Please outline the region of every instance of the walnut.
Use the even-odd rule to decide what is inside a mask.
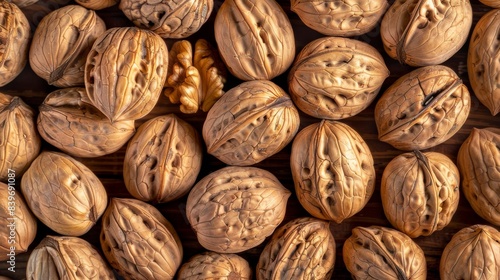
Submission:
[[[225,253],[225,254],[208,251],[191,257],[186,263],[184,263],[178,271],[178,280],[206,280],[215,278],[219,279],[252,280],[252,270],[250,267],[248,262],[243,258],[236,254]]]
[[[75,2],[84,7],[90,9],[95,10],[99,10],[114,6],[120,2],[119,0],[75,0]]]
[[[479,0],[479,2],[481,2],[483,4],[493,8],[500,8],[500,2],[497,0]]]

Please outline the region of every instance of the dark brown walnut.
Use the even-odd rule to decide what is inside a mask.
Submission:
[[[323,120],[321,122],[309,125],[299,132],[293,142],[290,159],[290,166],[295,186],[295,190],[300,203],[312,216],[322,219],[329,220],[339,223],[359,212],[364,207],[371,197],[374,191],[376,173],[375,173],[373,157],[369,148],[360,135],[348,125],[334,121]]]
[[[342,119],[356,115],[370,105],[377,95],[384,81],[390,74],[380,53],[374,48],[366,43],[352,39],[336,37],[324,37],[315,40],[306,45],[297,56],[288,76],[290,94],[294,102],[301,111],[314,117],[325,119]]]
[[[36,74],[48,82],[48,84],[61,87],[83,86],[84,82],[84,69],[87,55],[97,37],[104,33],[106,29],[105,23],[93,10],[89,10],[79,5],[68,5],[54,11],[43,17],[35,30],[30,48],[29,57],[30,66]]]
[[[26,268],[26,280],[44,280],[48,279],[59,280],[75,280],[80,279],[111,280],[115,278],[112,270],[94,247],[89,243],[83,239],[77,237],[61,236],[55,236],[47,235],[32,252],[29,257]]]
[[[262,251],[260,255],[256,270],[256,280],[305,279],[330,279],[333,272],[335,261],[335,241],[328,222],[323,220],[310,217],[303,217],[294,219],[277,229]]]
[[[146,116],[155,106],[159,98],[166,79],[168,68],[168,49],[162,38],[151,31],[141,29],[134,27],[115,27],[108,30],[96,39],[87,58],[85,68],[85,87],[92,104],[97,108],[113,122],[123,120],[135,120]]]
[[[352,234],[344,243],[342,253],[345,265],[354,279],[381,280],[379,279],[393,280],[411,279],[414,280],[425,280],[427,275],[427,268],[426,259],[423,250],[410,237],[399,231],[389,228],[377,226],[372,226],[368,227],[356,227],[352,230]]]
[[[189,124],[173,114],[169,114],[151,119],[139,127],[137,132],[128,144],[125,156],[123,174],[127,190],[137,199],[159,203],[171,201],[186,195],[194,184],[200,170],[202,162],[202,143],[196,130]]]
[[[245,82],[227,91],[213,106],[208,113],[202,129],[203,138],[206,144],[208,153],[229,165],[248,166],[259,162],[277,153],[290,143],[298,130],[300,122],[299,114],[288,94],[286,94],[282,88],[270,81],[260,80]]]
[[[343,0],[339,1],[325,0],[291,0],[291,5],[290,9],[297,14],[305,25],[325,35],[336,36],[354,36],[364,34],[372,30],[378,23],[389,6],[388,0],[377,0],[373,1],[367,0]]]
[[[443,154],[435,152],[425,152],[416,151],[402,154],[396,157],[388,163],[383,172],[381,182],[381,195],[384,212],[387,218],[394,227],[411,237],[428,236],[437,231],[441,230],[449,224],[458,207],[459,197],[460,175],[458,169],[450,159]]]
[[[21,189],[28,205],[36,217],[48,227],[59,234],[71,236],[80,236],[88,232],[95,224],[105,210],[107,203],[107,194],[105,188],[95,174],[87,167],[73,158],[63,153],[44,151],[36,158],[21,179]]]
[[[374,117],[378,130],[378,139],[389,144],[398,149],[407,151],[428,149],[444,142],[453,136],[463,125],[467,119],[471,106],[471,98],[467,87],[452,69],[445,66],[439,65],[419,68],[397,79],[384,93],[376,104]]]
[[[41,139],[36,129],[35,120],[35,113],[33,109],[23,102],[20,97],[0,93],[0,181],[7,182],[9,173],[15,174],[17,178],[21,178],[24,172],[39,153],[41,148]]]
[[[120,2],[119,0],[75,0],[75,2],[84,7],[90,9],[95,10],[99,10],[114,6]]]
[[[154,207],[144,202],[134,199],[112,198],[107,209],[102,218],[102,228],[100,236],[100,241],[104,254],[111,265],[124,279],[146,279],[171,280],[182,263],[183,251],[181,242],[175,230],[168,220]]]
[[[448,280],[475,279],[480,280],[495,280],[500,279],[500,258],[498,252],[500,252],[500,233],[496,228],[486,225],[476,224],[462,229],[453,235],[451,239],[444,249],[441,256],[439,270],[441,280]]]
[[[382,19],[380,32],[385,51],[391,57],[411,66],[424,66],[441,64],[453,56],[466,42],[472,25],[473,13],[469,0],[396,0],[387,11]]]
[[[254,80],[269,80],[285,72],[292,64],[295,54],[295,38],[291,24],[286,14],[280,5],[275,0],[262,0],[258,1],[246,0],[228,0],[223,2],[217,13],[214,24],[215,38],[222,58],[231,73],[238,78],[245,81]]]
[[[85,88],[79,88],[75,87],[57,90],[49,94],[39,108],[37,127],[43,139],[52,145],[69,154],[76,157],[98,157],[118,151],[134,134],[135,130],[134,120],[129,120],[110,122],[108,118],[92,105],[86,94]]]
[[[177,280],[205,280],[217,278],[217,279],[240,280],[252,280],[252,270],[247,261],[243,258],[236,254],[225,253],[225,254],[208,251],[196,255],[192,257],[185,263],[181,267],[178,272]]]
[[[214,4],[213,0],[149,0],[121,0],[119,6],[126,17],[139,27],[151,30],[158,34],[164,38],[185,38],[197,32],[210,16],[213,9]]]
[[[263,243],[266,237],[270,236],[283,220],[285,215],[286,205],[291,192],[283,186],[273,174],[265,170],[254,167],[246,167],[228,166],[213,172],[201,179],[192,189],[187,197],[186,213],[190,224],[197,236],[199,243],[208,250],[223,253],[238,253],[255,247]]]
[[[459,150],[457,158],[457,164],[462,176],[462,190],[465,197],[476,213],[484,219],[496,226],[500,226],[500,145],[500,128],[473,128],[468,138],[462,144]]]

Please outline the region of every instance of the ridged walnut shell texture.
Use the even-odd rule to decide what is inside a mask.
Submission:
[[[83,86],[84,82],[84,69],[86,61],[86,57],[98,36],[105,32],[106,28],[104,21],[93,11],[77,5],[69,5],[58,9],[43,17],[35,30],[30,48],[29,57],[30,66],[37,75],[45,80],[51,85],[62,87]]]
[[[477,280],[495,280],[500,279],[500,232],[491,226],[477,224],[462,229],[453,235],[451,239],[444,249],[441,257],[439,269],[441,280],[447,280],[475,279]]]
[[[306,127],[298,133],[293,142],[290,159],[291,170],[295,186],[295,190],[300,203],[311,215],[321,219],[329,220],[339,223],[360,211],[368,202],[374,191],[376,174],[372,155],[370,149],[360,135],[348,125],[334,121],[323,120],[319,123],[312,124]]]
[[[197,235],[199,243],[206,249],[221,253],[238,253],[255,247],[261,244],[267,236],[271,235],[285,217],[286,205],[291,192],[283,186],[273,174],[265,170],[254,167],[244,167],[228,166],[213,172],[201,179],[192,189],[188,196],[186,208],[187,217],[191,226]]]
[[[90,9],[95,10],[99,10],[107,8],[115,5],[119,3],[121,1],[117,0],[75,0],[75,2],[84,7]]]
[[[380,53],[373,47],[363,42],[352,39],[336,37],[323,37],[307,44],[297,56],[288,76],[290,94],[297,107],[306,114],[318,118],[339,120],[356,115],[370,105],[377,95],[384,81],[389,75],[389,71]]]
[[[425,66],[441,64],[453,56],[466,43],[472,24],[473,15],[471,4],[468,0],[396,0],[387,11],[381,21],[381,36],[385,51],[391,57],[411,66]]]
[[[271,240],[267,243],[260,255],[256,270],[256,280],[303,279],[330,279],[333,272],[335,261],[335,254],[336,250],[334,237],[330,230],[329,222],[311,217],[306,217],[295,219],[278,228],[272,236]]]
[[[245,81],[254,80],[269,80],[285,72],[293,62],[295,54],[295,38],[291,24],[286,14],[279,4],[273,0],[262,0],[258,1],[246,0],[226,0],[221,6],[217,13],[214,24],[215,38],[222,58],[231,73],[238,78]]]
[[[85,68],[85,87],[92,104],[107,116],[112,122],[122,120],[135,120],[146,116],[156,105],[166,79],[168,68],[168,49],[162,38],[151,31],[141,29],[134,27],[115,27],[108,30],[95,41],[90,52],[87,57]]]
[[[312,29],[325,35],[336,36],[354,36],[364,34],[372,30],[378,23],[389,6],[388,0],[343,0],[339,1],[329,0],[291,0],[291,5],[290,9],[298,15],[304,24]]]
[[[207,280],[212,279],[245,280],[252,280],[252,269],[247,261],[243,258],[236,254],[232,254],[228,253],[226,254],[207,251],[203,253],[195,255],[182,265],[177,274],[178,280]]]
[[[86,94],[85,88],[75,88],[77,87],[57,90],[47,95],[44,101],[39,107],[39,112],[37,122],[37,127],[42,138],[52,145],[69,154],[76,157],[97,157],[112,153],[118,150],[134,135],[135,127],[133,120],[127,120],[112,122],[96,108],[91,103]]]
[[[140,126],[134,137],[130,140],[125,154],[123,175],[127,190],[137,199],[159,203],[171,201],[187,194],[195,182],[201,168],[203,151],[201,141],[197,132],[191,125],[173,114],[153,118]]]
[[[148,279],[169,280],[174,278],[176,271],[180,267],[183,255],[183,250],[181,242],[175,230],[168,220],[154,207],[144,202],[134,199],[112,198],[107,209],[102,218],[102,227],[100,241],[104,254],[111,265],[125,279]]]
[[[277,153],[292,141],[299,128],[300,120],[299,113],[288,94],[286,94],[282,88],[270,81],[261,80],[245,82],[226,92],[213,106],[208,113],[202,129],[203,138],[207,147],[207,152],[229,165],[247,166],[255,164]]]
[[[397,79],[384,93],[376,104],[374,116],[378,131],[379,140],[390,144],[395,148],[406,151],[427,149],[443,143],[454,135],[463,125],[467,119],[471,106],[471,98],[467,87],[452,69],[446,66],[439,65],[418,68]]]
[[[459,197],[460,175],[457,167],[448,157],[440,153],[415,151],[399,155],[389,162],[383,172],[381,182],[381,191],[382,204],[385,215],[392,225],[412,238],[423,236],[428,236],[442,229],[449,224],[458,207]]]
[[[115,278],[112,270],[94,247],[89,243],[83,239],[77,237],[61,236],[52,236],[50,235],[45,237],[35,249],[30,254],[26,268],[26,280],[47,280],[45,279],[62,280],[92,279],[97,280],[114,280]]]
[[[59,234],[73,236],[79,236],[88,232],[94,225],[105,210],[107,203],[107,194],[105,188],[96,176],[89,168],[66,154],[44,151],[34,161],[21,179],[21,189],[28,205],[36,217],[47,226]]]
[[[352,235],[345,242],[343,246],[343,257],[345,265],[354,279],[381,280],[379,279],[393,280],[409,279],[416,280],[425,280],[427,276],[427,266],[424,251],[409,237],[403,233],[390,228],[375,226],[369,227],[357,227],[352,230]]]
[[[498,31],[500,28],[500,10],[494,9],[482,16],[476,25],[472,33],[468,51],[467,62],[468,75],[471,87],[475,94],[482,104],[488,108],[493,116],[497,115],[500,111],[500,77],[498,73],[500,70],[500,47],[498,35]],[[500,6],[500,1],[497,1]]]
[[[500,226],[500,149],[499,145],[500,141],[500,128],[484,128],[482,129],[474,128],[467,139],[463,142],[458,152],[457,161],[458,167],[462,176],[462,190],[465,197],[476,213],[484,219],[497,226]]]

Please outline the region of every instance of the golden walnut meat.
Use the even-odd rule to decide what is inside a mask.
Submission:
[[[438,66],[429,66],[416,69],[396,80],[384,93],[376,104],[374,116],[378,131],[379,140],[390,144],[397,149],[408,151],[428,149],[444,142],[450,138],[460,129],[467,119],[471,106],[471,98],[467,87],[451,68],[440,65]]]
[[[37,75],[45,80],[51,85],[62,87],[83,86],[84,82],[84,69],[87,55],[98,36],[105,32],[106,28],[104,21],[93,11],[78,5],[68,5],[54,11],[42,18],[34,33],[29,54],[29,58],[30,66]]]
[[[334,237],[330,230],[329,222],[311,217],[295,218],[277,229],[270,240],[263,249],[260,255],[256,270],[256,280],[303,279],[330,279],[334,268],[336,247]]]
[[[345,265],[354,279],[381,280],[379,279],[394,280],[408,279],[417,280],[425,280],[427,275],[427,266],[425,256],[423,250],[409,237],[403,233],[390,228],[375,226],[369,227],[356,227],[352,230],[352,234],[345,242],[343,246],[343,257]]]
[[[322,219],[329,220],[339,223],[360,211],[368,202],[374,191],[376,174],[372,155],[370,149],[360,135],[348,125],[334,121],[323,120],[319,123],[312,124],[306,127],[298,133],[293,142],[290,159],[290,165],[296,193],[300,203],[312,216]]]
[[[247,261],[243,258],[236,254],[231,254],[229,253],[225,254],[208,251],[203,253],[195,255],[182,265],[178,272],[178,280],[207,280],[217,278],[217,279],[252,280],[252,270]]]
[[[373,47],[363,42],[352,39],[336,37],[324,37],[315,40],[306,45],[297,56],[288,76],[290,94],[294,102],[301,111],[316,118],[329,119],[342,119],[356,115],[370,105],[377,95],[384,81],[390,74],[380,53]]]
[[[192,189],[188,195],[186,209],[188,221],[197,235],[197,239],[202,246],[209,250],[221,253],[238,253],[255,247],[264,242],[265,238],[272,234],[284,218],[287,202],[291,192],[283,186],[273,174],[265,170],[254,167],[246,167],[228,166],[213,172],[201,179]]]
[[[440,153],[415,151],[402,154],[396,157],[388,163],[383,172],[381,182],[381,190],[382,204],[385,215],[392,225],[412,238],[429,235],[442,229],[449,224],[458,207],[459,197],[460,175],[457,167],[448,157]]]
[[[215,38],[222,58],[231,73],[238,78],[245,81],[254,80],[269,80],[285,72],[292,63],[295,55],[295,41],[292,26],[286,14],[278,3],[273,0],[262,0],[258,1],[246,0],[228,0],[223,2],[217,13],[214,24]]]

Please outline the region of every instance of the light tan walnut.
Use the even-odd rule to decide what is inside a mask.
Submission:
[[[217,278],[217,279],[250,280],[252,279],[252,270],[247,261],[243,258],[236,254],[224,253],[219,253],[209,251],[195,255],[182,265],[178,272],[178,280],[205,280]]]

